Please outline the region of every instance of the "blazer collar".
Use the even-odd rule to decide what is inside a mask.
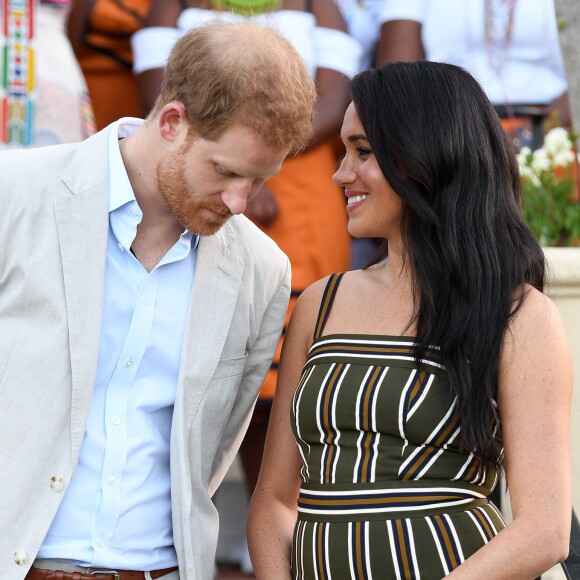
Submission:
[[[86,418],[91,398],[97,362],[103,299],[108,227],[108,163],[107,128],[80,144],[74,157],[63,173],[62,179],[72,194],[56,198],[54,203],[62,263],[69,333],[72,380],[71,409],[72,455],[74,462],[78,457],[84,433]]]
[[[184,422],[183,427],[188,428],[192,421],[222,355],[223,348],[230,332],[235,309],[240,291],[244,266],[244,260],[231,223],[227,222],[217,234],[200,238],[197,253],[196,268],[186,331],[182,352],[182,363],[180,371],[180,382],[175,408],[174,423]]]

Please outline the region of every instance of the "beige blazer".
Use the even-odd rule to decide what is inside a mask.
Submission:
[[[63,497],[79,456],[96,369],[103,294],[108,217],[108,145],[106,129],[82,143],[0,154],[0,481],[4,481],[0,502],[0,580],[22,580],[32,563]],[[290,291],[290,270],[288,260],[275,244],[244,217],[236,215],[216,235],[200,239],[175,404],[171,448],[171,465],[174,535],[182,580],[212,579],[219,520],[211,498],[234,457],[250,417],[255,398],[273,356],[283,324]]]

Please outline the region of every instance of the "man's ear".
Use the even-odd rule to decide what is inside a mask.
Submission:
[[[163,107],[158,117],[158,126],[161,137],[165,140],[173,143],[180,144],[187,135],[189,128],[189,122],[183,105],[177,101],[171,101]]]

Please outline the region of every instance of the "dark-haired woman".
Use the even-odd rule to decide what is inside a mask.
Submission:
[[[521,217],[519,178],[515,161],[493,108],[472,76],[456,66],[429,62],[390,64],[356,75],[341,134],[347,153],[334,178],[345,190],[350,234],[385,239],[386,254],[370,268],[332,276],[311,286],[299,299],[287,334],[261,475],[251,504],[248,530],[253,563],[258,579],[296,578],[465,579],[535,578],[567,556],[571,503],[569,423],[572,386],[571,361],[562,322],[555,305],[543,294],[544,254]],[[496,507],[487,500],[501,467],[505,468],[514,513],[514,522],[506,527]]]

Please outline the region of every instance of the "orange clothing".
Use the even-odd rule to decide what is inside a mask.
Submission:
[[[88,18],[84,32],[82,45],[75,53],[84,74],[93,105],[96,123],[99,130],[121,117],[125,116],[142,117],[138,88],[132,69],[133,60],[130,39],[132,34],[141,27],[152,0],[95,0]]]

